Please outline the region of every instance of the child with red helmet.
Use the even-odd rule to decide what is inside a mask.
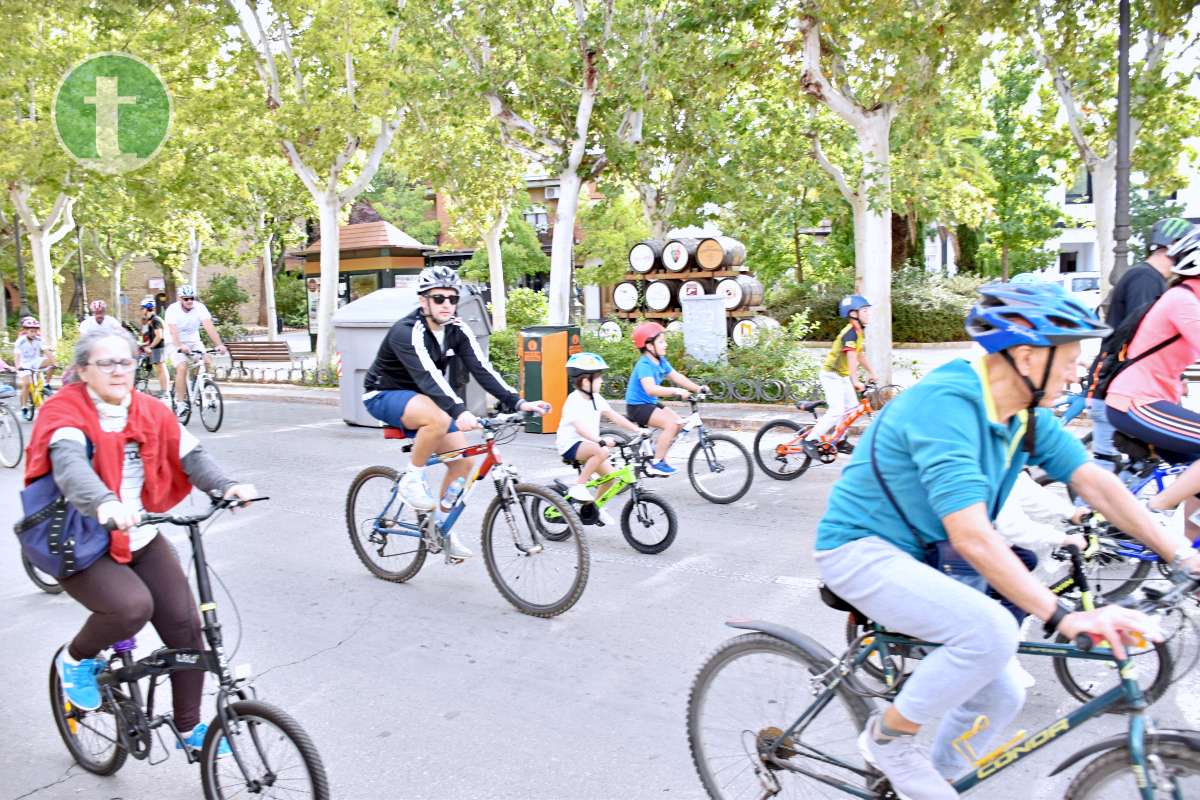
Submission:
[[[663,406],[659,398],[672,397],[687,398],[690,394],[707,392],[707,388],[695,383],[673,368],[666,356],[667,347],[665,329],[657,323],[647,322],[635,327],[632,333],[633,344],[642,354],[630,375],[625,396],[626,416],[640,426],[659,428],[664,432],[658,438],[654,463],[648,468],[651,472],[662,475],[670,475],[677,471],[666,463],[667,452],[682,427],[683,421],[674,411]],[[670,381],[675,387],[662,386],[663,381]]]

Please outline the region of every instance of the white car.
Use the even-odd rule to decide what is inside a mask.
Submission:
[[[1101,289],[1101,274],[1097,271],[1063,273],[1052,280],[1063,286],[1065,290],[1090,309],[1095,310],[1104,298]]]

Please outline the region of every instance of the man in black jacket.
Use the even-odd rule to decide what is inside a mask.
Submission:
[[[1167,255],[1168,249],[1192,229],[1193,224],[1182,218],[1165,218],[1154,224],[1149,237],[1147,258],[1126,271],[1119,279],[1110,295],[1106,320],[1107,325],[1115,331],[1126,317],[1153,303],[1166,291],[1175,260]],[[1093,423],[1092,454],[1104,461],[1113,461],[1117,455],[1113,442],[1113,429],[1108,420],[1103,399],[1091,398],[1089,402],[1089,415]],[[1101,353],[1106,350],[1106,342],[1101,344]]]
[[[479,422],[450,384],[448,373],[453,360],[463,365],[488,393],[498,398],[503,412],[519,410],[543,414],[550,410],[549,404],[523,401],[514,389],[507,385],[483,354],[470,328],[456,314],[461,285],[456,273],[448,267],[435,266],[424,269],[418,277],[418,308],[392,325],[364,379],[364,404],[371,415],[388,425],[405,429],[409,437],[415,437],[411,455],[411,467],[402,477],[398,488],[405,502],[419,510],[430,511],[437,505],[426,484],[424,469],[432,453],[463,448],[467,445],[463,432],[478,429]],[[467,478],[474,467],[471,458],[449,462],[439,496],[445,496],[447,488],[457,477]],[[450,556],[461,560],[472,553],[450,533]]]

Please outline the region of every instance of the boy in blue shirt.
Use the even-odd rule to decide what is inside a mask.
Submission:
[[[704,393],[708,389],[695,383],[674,369],[666,358],[667,344],[664,328],[657,323],[647,322],[635,327],[631,335],[635,346],[642,353],[630,376],[625,397],[627,417],[640,426],[659,428],[663,430],[657,441],[654,463],[647,470],[660,475],[672,475],[677,471],[666,463],[666,454],[682,427],[683,421],[674,411],[663,406],[658,398],[675,397],[686,399],[692,394]],[[676,387],[661,386],[664,380],[670,380]]]
[[[1021,709],[1025,694],[1012,669],[1018,641],[1016,620],[1000,604],[929,565],[939,543],[947,541],[999,594],[1045,622],[1045,635],[1089,633],[1108,640],[1119,653],[1125,631],[1143,631],[1153,640],[1159,636],[1155,622],[1141,613],[1113,605],[1082,613],[1061,602],[1027,570],[992,524],[1023,466],[1037,464],[1055,479],[1069,481],[1081,496],[1118,527],[1135,535],[1180,570],[1200,572],[1200,558],[1181,535],[1163,532],[1115,476],[1091,463],[1079,442],[1056,421],[1047,406],[1076,376],[1081,339],[1102,337],[1109,332],[1091,312],[1055,285],[982,286],[982,298],[967,318],[966,331],[988,354],[973,364],[960,359],[941,366],[890,404],[869,429],[831,494],[827,510],[818,527],[815,556],[822,580],[834,593],[886,628],[944,645],[921,660],[891,705],[871,717],[858,742],[865,760],[880,770],[900,796],[930,800],[958,798],[949,782],[971,766],[957,756],[951,743],[984,714],[991,724],[970,743],[984,753]],[[924,725],[939,722],[930,754],[915,745],[914,734]]]

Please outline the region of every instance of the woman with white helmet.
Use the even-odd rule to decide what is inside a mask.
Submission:
[[[1182,373],[1200,358],[1200,227],[1196,227],[1170,247],[1168,254],[1174,261],[1172,285],[1155,303],[1141,320],[1128,346],[1126,367],[1108,384],[1105,400],[1108,420],[1115,429],[1154,446],[1163,457],[1176,463],[1200,459],[1200,415],[1182,406]],[[1192,541],[1200,537],[1200,527],[1191,519],[1200,506],[1195,496],[1200,490],[1200,464],[1194,464],[1163,492],[1150,498],[1146,506],[1153,512],[1169,512],[1185,501],[1188,518],[1186,532]]]

